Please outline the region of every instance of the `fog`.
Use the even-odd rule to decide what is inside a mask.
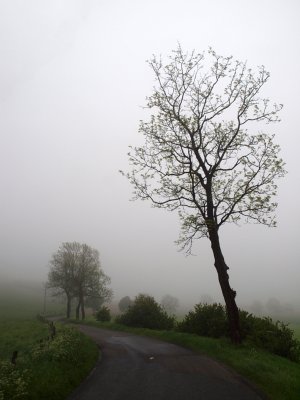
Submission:
[[[298,42],[300,35],[299,15],[300,5],[296,0],[243,1],[155,0],[101,1],[91,0],[15,1],[3,0],[0,4],[0,179],[1,185],[0,280],[44,282],[47,278],[49,259],[62,242],[73,241],[83,242],[99,250],[103,269],[110,278],[116,301],[126,295],[133,296],[140,292],[152,294],[159,299],[168,293],[189,304],[199,302],[201,295],[208,294],[218,301],[222,299],[208,239],[202,239],[195,244],[193,256],[187,257],[174,245],[179,233],[178,214],[152,208],[149,202],[131,201],[132,191],[129,182],[117,171],[128,170],[127,147],[141,143],[138,127],[140,119],[146,118],[145,97],[151,94],[154,78],[146,62],[153,54],[167,55],[180,42],[183,49],[202,51],[211,46],[220,54],[247,61],[250,67],[262,65],[272,74],[263,94],[275,102],[284,104],[280,124],[267,126],[276,134],[276,142],[280,144],[288,173],[279,183],[277,229],[254,225],[228,226],[221,229],[220,236],[233,287],[237,292],[237,304],[246,304],[258,299],[264,302],[273,296],[296,307],[300,304],[299,241],[299,134],[300,52]]]

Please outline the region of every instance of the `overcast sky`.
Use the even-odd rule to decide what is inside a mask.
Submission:
[[[185,257],[174,244],[179,232],[177,214],[151,208],[150,202],[130,202],[132,190],[128,181],[117,172],[128,169],[127,146],[142,143],[138,131],[139,120],[145,118],[145,97],[151,94],[154,78],[146,62],[153,54],[167,55],[180,42],[184,50],[195,49],[200,52],[211,46],[220,54],[247,61],[250,67],[262,65],[272,74],[264,93],[273,101],[284,104],[280,124],[269,126],[281,147],[288,175],[279,182],[278,228],[272,229],[255,225],[232,226],[222,229],[220,236],[233,287],[238,293],[237,302],[244,303],[257,298],[263,301],[274,295],[284,302],[300,303],[299,278],[300,245],[299,240],[299,170],[300,4],[298,0],[214,0],[210,1],[194,0],[105,0],[0,0],[0,182],[1,186],[0,209],[0,271],[2,278],[16,278],[39,281],[46,280],[49,259],[63,241],[84,242],[99,250],[104,271],[112,278],[112,287],[117,297],[145,292],[161,297],[166,292],[195,304],[205,292],[220,301],[221,297],[208,239],[203,239],[194,247],[194,257]]]

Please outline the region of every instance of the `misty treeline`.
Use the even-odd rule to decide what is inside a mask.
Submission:
[[[167,312],[166,306],[171,306],[172,311],[176,308],[178,300],[174,297],[169,295],[164,296],[160,304],[156,301],[154,297],[147,294],[140,293],[132,301],[129,296],[123,297],[119,303],[120,314],[115,317],[115,322],[132,327],[187,333],[198,335],[203,337],[222,338],[230,336],[230,328],[224,305],[214,302],[210,304],[201,302],[195,305],[193,310],[188,311],[185,315],[180,318],[176,318],[173,312]],[[288,327],[288,324],[278,321],[274,322],[271,317],[262,317],[254,315],[245,310],[239,309],[240,322],[242,339],[246,339],[250,344],[262,348],[270,352],[287,358],[293,361],[299,361],[300,357],[300,343],[295,336],[293,330]],[[99,314],[98,320],[102,322],[107,321],[106,316]]]
[[[99,252],[86,244],[82,244],[77,242],[66,242],[61,244],[58,250],[52,255],[48,277],[47,287],[53,289],[53,294],[58,296],[64,294],[67,301],[66,317],[70,319],[71,313],[72,300],[76,299],[76,319],[79,319],[80,313],[83,320],[85,317],[85,307],[88,306],[95,310],[100,308],[103,303],[111,300],[112,296],[112,291],[108,286],[110,282],[110,278],[104,273],[100,263]]]
[[[278,114],[283,105],[272,104],[259,94],[271,76],[262,65],[256,72],[247,67],[247,63],[218,55],[211,48],[207,53],[185,52],[179,47],[172,53],[167,61],[155,56],[148,62],[157,80],[153,92],[148,98],[146,107],[153,112],[149,119],[140,123],[140,132],[144,137],[144,145],[137,147],[132,147],[129,153],[129,162],[133,169],[126,175],[133,186],[136,199],[150,200],[154,206],[172,211],[177,210],[181,221],[181,233],[178,243],[190,253],[194,239],[207,237],[210,241],[216,271],[226,306],[232,342],[241,343],[241,333],[238,308],[236,302],[236,291],[230,286],[228,272],[229,268],[225,261],[220,241],[220,228],[225,224],[251,221],[269,226],[275,226],[275,211],[277,204],[273,201],[277,191],[276,179],[285,175],[284,163],[279,155],[280,149],[274,142],[274,135],[257,129],[253,123],[263,123],[268,124],[279,121]]]
[[[160,304],[164,311],[165,311],[169,314],[175,314],[178,309],[179,305],[179,301],[178,298],[169,294],[167,294],[162,297]],[[126,312],[129,308],[131,306],[135,303],[134,302],[129,296],[125,296],[120,299],[120,300],[118,304],[118,307],[121,312]]]

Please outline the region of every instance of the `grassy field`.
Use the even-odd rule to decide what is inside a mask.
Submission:
[[[226,339],[219,339],[205,338],[190,334],[167,331],[160,331],[137,328],[131,328],[112,323],[101,323],[89,318],[85,323],[104,328],[126,331],[141,335],[149,336],[187,347],[197,352],[210,356],[226,365],[230,367],[249,380],[272,400],[299,400],[300,388],[300,363],[296,363],[253,347],[246,343],[238,347],[234,346]],[[300,333],[300,329],[296,332]]]
[[[49,333],[48,324],[32,320],[1,320],[0,325],[0,400],[63,400],[81,382],[93,367],[98,357],[98,350],[96,346],[91,340],[74,329],[56,323],[56,337],[51,341],[47,340]],[[19,350],[15,368],[9,361],[14,350]]]
[[[45,294],[43,286],[40,282],[35,284],[31,283],[17,282],[1,282],[0,289],[0,320],[7,319],[29,319],[36,316],[36,315],[44,312],[48,315],[57,315],[65,313],[65,305],[62,301],[62,299],[55,298],[48,293],[45,300]]]

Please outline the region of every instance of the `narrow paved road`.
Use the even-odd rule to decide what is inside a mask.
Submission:
[[[240,378],[213,360],[178,346],[153,339],[120,332],[105,330],[89,326],[77,325],[78,329],[89,336],[98,344],[101,349],[102,356],[92,373],[67,400],[214,400],[262,400],[261,396]]]

